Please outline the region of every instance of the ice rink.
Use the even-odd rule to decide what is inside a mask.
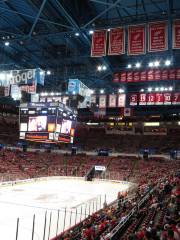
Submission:
[[[34,240],[45,240],[50,239],[59,233],[68,228],[102,207],[106,196],[106,202],[109,203],[116,199],[118,192],[127,190],[129,186],[128,183],[124,184],[115,182],[109,182],[99,181],[87,182],[82,179],[60,178],[53,178],[53,177],[46,180],[37,181],[35,182],[23,183],[12,186],[0,186],[0,239],[16,240],[15,239],[18,220],[19,217],[18,240],[32,240],[33,218],[34,215]]]

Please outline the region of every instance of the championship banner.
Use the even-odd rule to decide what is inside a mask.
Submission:
[[[125,107],[126,97],[126,95],[124,94],[119,94],[118,97],[118,107]]]
[[[143,82],[147,80],[147,72],[146,71],[142,71],[141,73],[140,71],[140,81],[144,81]]]
[[[138,55],[145,54],[146,50],[146,38],[145,29],[145,25],[138,25],[134,26],[129,26],[128,29],[128,55]]]
[[[179,93],[174,93],[172,97],[172,104],[175,105],[180,104],[180,93],[178,92]]]
[[[113,78],[113,82],[115,83],[119,83],[120,79],[120,77],[119,73],[114,73]]]
[[[146,101],[147,95],[148,94],[143,93],[139,94],[139,105],[142,105],[140,106],[145,105],[146,105]]]
[[[150,81],[154,81],[154,70],[152,69],[153,70],[148,70],[147,73],[147,80]]]
[[[130,97],[130,106],[136,106],[138,101],[138,95],[136,94],[131,94]]]
[[[180,20],[175,20],[173,23],[173,48],[176,49],[180,49]]]
[[[136,71],[138,72],[134,72],[134,82],[139,82],[140,80],[140,72]]]
[[[169,80],[175,80],[176,78],[176,70],[174,69],[170,69],[169,72]]]
[[[162,93],[156,93],[155,98],[155,104],[158,105],[162,105],[164,102],[164,94]]]
[[[100,95],[99,98],[99,108],[106,108],[106,95]]]
[[[167,22],[158,22],[154,23],[149,23],[149,34],[148,47],[148,51],[151,52],[155,52],[168,50],[168,33]]]
[[[109,107],[111,108],[112,107],[116,107],[116,100],[117,96],[114,94],[110,94],[109,97]]]
[[[94,57],[101,57],[106,55],[106,32],[107,34],[106,30],[103,30],[99,31],[95,31],[92,36],[92,41],[91,52],[91,56]]]
[[[171,93],[164,93],[164,105],[171,105],[171,101],[172,95]]]
[[[179,68],[177,69],[176,70],[176,80],[180,80],[180,68]]]
[[[109,42],[108,55],[121,55],[125,53],[125,32],[124,28],[113,28],[115,29],[111,29],[109,33]]]
[[[126,82],[127,77],[126,79],[127,73],[125,71],[123,72],[121,72],[120,77],[120,82]]]
[[[157,70],[159,69],[155,70],[154,71],[154,80],[157,81],[161,80],[161,70]]]
[[[131,71],[129,72],[127,72],[127,82],[133,82],[133,72]]]
[[[168,80],[169,76],[169,71],[167,69],[163,69],[165,70],[162,70],[161,76],[162,80]]]

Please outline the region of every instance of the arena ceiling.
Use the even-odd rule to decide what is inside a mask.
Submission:
[[[0,0],[0,39],[1,43],[0,52],[0,69],[30,68],[39,67],[46,70],[51,70],[52,76],[47,76],[46,83],[46,87],[54,88],[60,85],[66,80],[70,78],[78,78],[90,87],[107,87],[111,89],[112,73],[126,66],[129,61],[133,62],[138,60],[147,61],[151,58],[151,54],[138,57],[118,56],[114,57],[94,58],[90,58],[91,38],[88,30],[95,29],[100,29],[121,26],[126,26],[130,24],[144,23],[155,20],[168,20],[170,26],[173,19],[180,17],[180,0]],[[178,52],[171,50],[158,54],[162,58],[169,56],[174,58],[174,62],[178,62]],[[97,65],[104,64],[108,67],[106,72],[97,72]],[[6,41],[10,42],[9,46],[5,46]],[[153,53],[153,58],[157,56]]]

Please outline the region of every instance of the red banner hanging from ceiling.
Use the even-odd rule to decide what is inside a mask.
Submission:
[[[125,32],[124,28],[113,28],[115,29],[111,29],[109,33],[109,42],[108,55],[121,55],[125,53]]]
[[[180,49],[180,18],[179,20],[175,20],[173,23],[173,48],[176,49]]]
[[[153,52],[164,51],[168,49],[168,33],[167,22],[158,22],[154,23],[149,23],[149,35],[148,48],[149,52]]]
[[[101,57],[106,55],[106,32],[107,34],[106,30],[103,30],[99,31],[95,31],[92,36],[92,41],[91,52],[91,56],[94,57]]]
[[[128,55],[136,55],[145,54],[146,50],[146,38],[145,29],[145,25],[138,25],[134,26],[129,26],[128,29]]]

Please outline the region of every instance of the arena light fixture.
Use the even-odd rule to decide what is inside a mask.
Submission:
[[[91,35],[95,32],[93,30],[89,30],[89,35]]]
[[[160,66],[160,62],[159,61],[155,61],[154,64],[155,68],[156,67]]]
[[[164,91],[165,89],[166,88],[162,87],[161,86],[160,91]]]
[[[94,94],[94,90],[91,90],[91,94]]]
[[[124,93],[124,89],[121,88],[117,91],[120,93]]]
[[[78,31],[77,33],[76,31],[75,36],[79,36],[80,35]]]
[[[155,90],[156,92],[159,91],[159,87],[156,87]]]
[[[111,30],[109,27],[107,31],[110,32]]]
[[[104,93],[104,89],[101,89],[100,92],[102,95]]]
[[[104,71],[108,69],[107,68],[104,64],[102,67],[102,71],[103,69]]]
[[[102,71],[102,66],[100,65],[96,67],[98,68],[97,69],[98,71]]]
[[[167,86],[166,88],[164,88],[165,91],[169,91],[168,90]]]
[[[171,65],[171,61],[170,60],[166,60],[165,62],[165,66],[170,66]]]
[[[44,75],[44,72],[42,71],[40,71],[40,75]]]
[[[149,87],[148,90],[148,92],[151,92],[152,91],[152,87]]]
[[[148,66],[149,64],[149,67],[153,67],[154,65],[154,63],[153,62],[149,62]]]
[[[169,88],[169,91],[173,91],[173,87],[171,85]]]
[[[47,75],[51,75],[51,71],[49,69],[47,72]]]
[[[9,46],[10,44],[7,40],[4,44],[5,46]]]
[[[141,63],[139,62],[137,62],[135,66],[137,67],[135,68],[140,68],[141,67]]]
[[[128,69],[131,69],[132,67],[131,63],[130,65],[129,63],[127,66]]]
[[[144,92],[144,89],[141,89],[140,92]]]

